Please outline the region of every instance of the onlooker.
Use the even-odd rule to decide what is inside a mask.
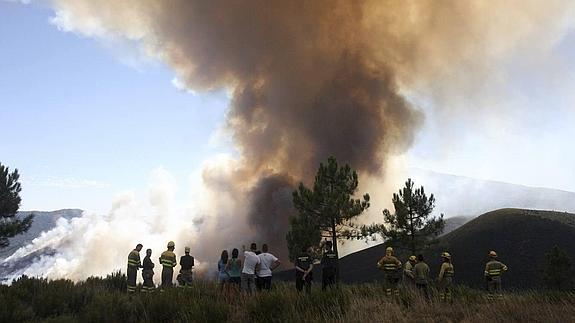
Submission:
[[[153,269],[155,265],[154,264],[151,259],[152,251],[151,249],[147,249],[146,252],[146,256],[143,261],[143,267],[142,276],[143,280],[142,291],[145,292],[150,292],[154,290],[155,286],[153,280],[154,273]]]
[[[242,271],[241,276],[241,287],[245,292],[251,293],[256,290],[255,280],[256,276],[256,271],[259,270],[260,259],[255,253],[257,249],[256,243],[252,243],[249,251],[244,250],[244,262]]]
[[[181,257],[180,262],[181,268],[178,282],[182,286],[187,286],[191,285],[193,278],[192,274],[192,270],[194,265],[194,258],[190,254],[190,247],[185,247],[185,255]]]
[[[223,250],[221,254],[220,260],[218,262],[218,281],[222,286],[227,283],[229,282],[229,278],[230,278],[227,268],[228,258],[228,252],[227,250]]]
[[[268,245],[263,243],[262,248],[262,252],[258,256],[260,260],[260,267],[257,273],[258,283],[258,290],[264,289],[265,290],[271,290],[272,275],[272,271],[278,267],[281,264],[277,257],[272,254],[268,252]]]
[[[429,276],[430,271],[429,266],[425,263],[423,255],[419,254],[417,258],[417,262],[413,269],[415,280],[416,287],[421,291],[422,291],[427,299],[429,298],[428,288]]]
[[[305,289],[306,293],[311,293],[311,286],[313,278],[312,272],[313,268],[313,260],[308,251],[304,246],[296,259],[295,265],[296,273],[296,288],[298,292],[302,291],[305,284]]]
[[[337,281],[338,260],[338,256],[336,252],[332,249],[333,245],[331,241],[326,241],[325,246],[325,251],[321,260],[322,270],[322,290],[324,290],[328,287],[332,287],[336,285]]]
[[[226,269],[229,274],[229,282],[234,285],[235,285],[239,288],[240,288],[241,282],[241,277],[242,263],[241,259],[237,258],[239,257],[239,251],[236,247],[232,251],[232,258],[228,260],[228,262],[226,266]]]

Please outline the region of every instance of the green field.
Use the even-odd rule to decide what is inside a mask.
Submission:
[[[345,285],[338,290],[323,292],[316,286],[310,295],[300,295],[294,291],[292,284],[278,283],[271,292],[245,295],[234,290],[221,290],[214,283],[198,282],[191,288],[174,288],[163,292],[127,294],[121,290],[125,285],[123,275],[112,275],[105,278],[93,278],[77,283],[67,280],[50,280],[31,278],[21,278],[9,286],[0,286],[0,322],[213,322],[329,322],[337,321],[354,322],[510,322],[567,322],[575,320],[575,293],[531,292],[508,293],[499,301],[488,301],[484,292],[463,287],[455,288],[453,304],[440,303],[435,294],[428,303],[416,293],[403,290],[399,299],[386,298],[381,286],[375,284]]]

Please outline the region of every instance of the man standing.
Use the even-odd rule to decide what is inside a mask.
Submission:
[[[399,280],[399,272],[402,267],[400,262],[393,254],[393,247],[386,247],[386,255],[379,260],[377,264],[378,268],[384,271],[385,278],[384,279],[386,291],[386,296],[391,296],[393,291],[393,296],[399,296],[398,284]]]
[[[414,271],[415,284],[418,289],[423,292],[424,296],[429,299],[428,285],[429,279],[429,275],[430,271],[429,266],[425,263],[423,255],[419,254],[417,258],[417,262],[414,267],[413,271]]]
[[[190,286],[193,280],[192,271],[194,264],[194,257],[193,257],[189,254],[190,252],[190,247],[185,247],[185,255],[181,257],[180,262],[181,269],[180,270],[180,280],[178,281],[181,286]]]
[[[489,292],[488,299],[494,299],[494,297],[500,298],[502,297],[501,290],[502,292],[501,281],[501,275],[508,270],[508,267],[504,264],[497,260],[497,253],[494,251],[490,251],[489,256],[491,260],[486,264],[484,274],[487,281],[488,291]]]
[[[417,261],[417,256],[413,255],[408,258],[408,260],[404,266],[403,276],[404,280],[404,283],[406,286],[411,288],[415,286],[415,277],[413,271],[413,269]]]
[[[268,252],[268,245],[263,243],[262,248],[262,252],[258,256],[260,260],[260,265],[257,275],[259,282],[258,286],[258,290],[271,290],[272,275],[272,271],[278,267],[282,263],[274,255]]]
[[[243,267],[241,275],[241,289],[249,293],[255,292],[256,288],[255,283],[256,272],[259,268],[260,264],[260,258],[256,255],[257,247],[256,243],[252,243],[249,251],[245,250],[244,246],[244,256]]]
[[[173,251],[175,250],[175,245],[173,241],[169,241],[167,245],[167,250],[162,253],[159,259],[162,266],[162,281],[161,285],[163,289],[164,288],[172,287],[173,272],[173,268],[177,265],[176,257]]]
[[[146,252],[146,256],[143,261],[143,266],[142,277],[144,281],[143,283],[142,290],[144,292],[149,292],[154,290],[155,286],[153,281],[153,277],[154,273],[153,269],[155,265],[154,264],[151,260],[152,250],[147,248]]]
[[[438,278],[440,297],[440,301],[444,301],[452,302],[452,288],[454,272],[454,268],[451,262],[451,255],[447,252],[443,252],[441,256],[442,258],[442,263],[439,274]]]
[[[313,260],[308,251],[304,246],[296,259],[295,265],[296,273],[296,288],[298,292],[301,292],[305,285],[305,290],[308,295],[311,291],[311,285],[313,278],[312,269],[313,271]]]
[[[333,249],[333,245],[331,241],[326,241],[325,245],[326,249],[321,260],[322,270],[322,290],[326,290],[327,287],[333,287],[336,283],[338,264],[338,256]]]
[[[142,267],[141,265],[139,252],[140,252],[143,246],[142,244],[137,244],[136,248],[131,251],[128,256],[127,273],[127,292],[132,293],[136,291],[136,283],[137,273],[138,269]]]

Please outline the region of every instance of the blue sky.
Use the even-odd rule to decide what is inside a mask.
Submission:
[[[0,142],[0,161],[10,167],[19,169],[23,181],[22,209],[55,209],[65,207],[78,207],[102,211],[107,210],[114,195],[122,190],[146,191],[150,171],[160,166],[166,168],[177,178],[187,179],[192,170],[198,168],[206,157],[217,152],[218,148],[208,143],[222,121],[228,101],[224,93],[213,93],[197,96],[177,90],[171,83],[174,73],[160,63],[137,59],[137,54],[124,51],[119,52],[94,40],[62,32],[48,22],[53,13],[47,8],[0,2],[0,116],[3,138]]]
[[[229,151],[230,147],[213,143],[213,136],[224,121],[228,100],[224,91],[194,95],[177,89],[172,83],[175,73],[162,63],[145,58],[131,44],[107,43],[60,30],[48,21],[54,15],[52,10],[40,4],[29,5],[0,1],[0,121],[2,125],[2,139],[0,143],[0,162],[20,170],[23,184],[22,209],[37,209],[46,210],[75,207],[103,212],[110,208],[112,199],[118,192],[129,190],[145,194],[151,172],[159,167],[167,169],[183,188],[179,194],[185,194],[190,175],[199,168],[204,160],[218,153]],[[505,90],[511,103],[519,107],[495,120],[490,118],[488,123],[474,120],[474,116],[448,122],[429,116],[413,147],[408,153],[409,166],[462,175],[528,185],[549,187],[575,191],[575,152],[572,148],[575,137],[575,113],[572,89],[575,84],[575,33],[570,31],[541,65],[518,59],[507,64],[509,82]]]

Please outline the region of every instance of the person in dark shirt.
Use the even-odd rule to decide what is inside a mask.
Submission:
[[[332,248],[333,245],[331,241],[327,241],[325,244],[326,249],[321,260],[322,270],[322,290],[324,290],[328,287],[332,287],[336,284],[337,280],[338,259],[338,255]]]
[[[298,292],[301,292],[305,286],[306,293],[311,293],[311,284],[313,279],[312,275],[313,265],[313,260],[308,250],[304,247],[301,252],[296,259],[295,265],[296,273],[296,288]]]
[[[180,262],[181,269],[180,270],[179,281],[180,285],[184,286],[188,286],[191,285],[192,281],[192,271],[194,264],[194,257],[193,257],[188,253],[190,253],[190,249],[189,247],[185,247],[185,255],[181,257]]]
[[[143,266],[142,277],[144,281],[143,284],[142,288],[142,292],[149,292],[154,290],[155,286],[153,280],[154,273],[153,269],[155,265],[154,264],[151,259],[152,251],[151,249],[147,249],[146,252],[146,256],[143,261]]]

